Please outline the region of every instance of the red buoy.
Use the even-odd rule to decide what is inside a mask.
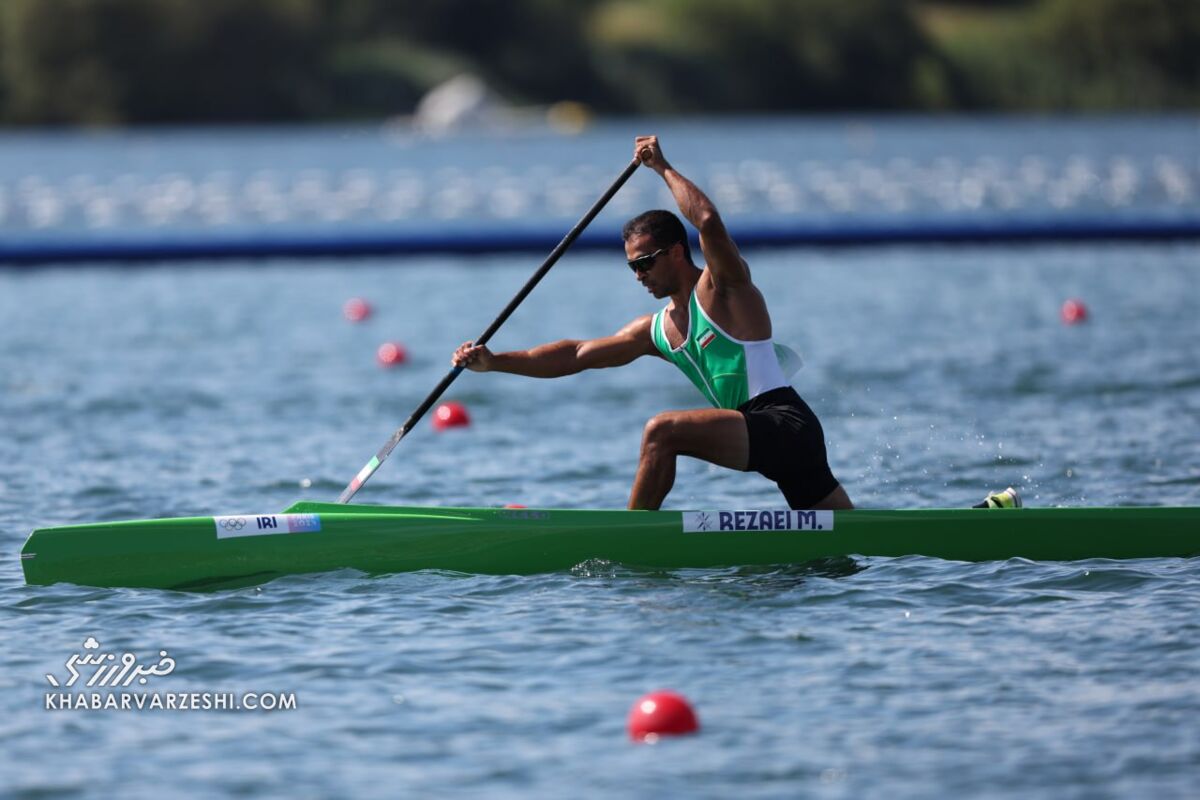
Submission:
[[[524,509],[528,507],[524,505],[517,503],[508,503],[503,506],[503,508],[508,509]]]
[[[343,313],[346,319],[352,322],[360,322],[366,320],[372,314],[372,308],[368,302],[364,299],[355,297],[347,301],[343,307]]]
[[[377,360],[381,367],[393,367],[403,363],[407,360],[407,352],[402,344],[394,342],[386,342],[377,348]]]
[[[436,430],[444,430],[456,427],[464,427],[470,425],[470,418],[465,407],[460,403],[453,401],[449,401],[438,406],[434,413],[433,426]]]
[[[693,733],[699,729],[698,719],[689,702],[682,696],[672,691],[656,691],[645,695],[637,700],[630,711],[627,722],[628,735],[635,741],[653,743],[662,735],[677,735]]]
[[[1081,300],[1075,299],[1069,299],[1063,303],[1061,310],[1061,317],[1064,324],[1072,325],[1084,322],[1088,319],[1088,310],[1085,304]]]

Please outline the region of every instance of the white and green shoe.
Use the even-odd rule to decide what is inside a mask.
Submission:
[[[1017,490],[1013,487],[1009,487],[1004,490],[999,492],[994,492],[987,495],[983,502],[973,507],[976,508],[1004,508],[1008,509],[1021,508],[1023,504],[1020,496]]]

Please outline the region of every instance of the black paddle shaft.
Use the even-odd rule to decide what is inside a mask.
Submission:
[[[474,341],[474,345],[485,345],[535,287],[638,168],[641,162],[635,158],[625,168],[617,178],[552,251],[540,267],[480,336]],[[463,366],[455,366],[447,374],[347,487],[338,498],[339,504],[348,502],[386,459],[397,445],[437,401],[463,370]]]

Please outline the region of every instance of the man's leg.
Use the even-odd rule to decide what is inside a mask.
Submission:
[[[738,411],[718,409],[665,412],[654,417],[646,425],[642,441],[639,464],[629,502],[629,509],[658,509],[673,486],[676,470],[676,457],[683,454],[728,468],[745,471],[749,457],[749,440],[744,416]]]
[[[843,487],[839,484],[832,492],[812,507],[815,509],[852,510],[854,506]]]

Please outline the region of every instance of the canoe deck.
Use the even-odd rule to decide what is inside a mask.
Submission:
[[[98,523],[37,529],[30,536],[20,554],[27,584],[66,582],[99,587],[140,587],[193,590],[252,585],[285,575],[351,568],[374,574],[431,569],[483,574],[531,574],[565,570],[595,558],[637,567],[668,569],[792,564],[834,557],[919,555],[959,561],[1115,559],[1200,556],[1200,507],[1164,507],[884,510],[821,512],[738,510],[705,512],[404,507],[338,504],[303,501],[278,514],[199,517]]]

